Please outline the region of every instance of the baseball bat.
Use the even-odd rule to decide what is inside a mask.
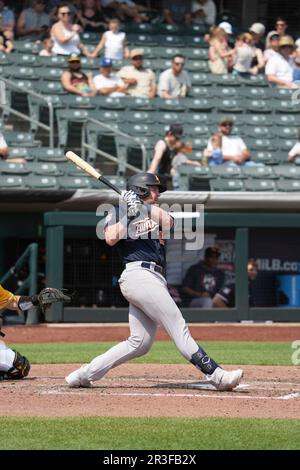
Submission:
[[[89,175],[95,178],[103,183],[119,194],[121,194],[121,190],[116,186],[113,184],[106,178],[96,169],[92,167],[89,163],[82,159],[82,158],[72,151],[68,151],[65,155],[66,158],[80,168]]]

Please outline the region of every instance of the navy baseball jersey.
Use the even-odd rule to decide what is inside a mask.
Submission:
[[[164,241],[158,224],[149,217],[149,211],[147,210],[143,215],[133,220],[127,219],[127,233],[124,238],[119,241],[116,246],[119,254],[122,260],[123,264],[139,261],[154,262],[164,268],[166,263],[166,258],[165,254]],[[105,228],[109,225],[113,225],[126,217],[127,210],[127,206],[116,206],[108,215],[106,219]]]

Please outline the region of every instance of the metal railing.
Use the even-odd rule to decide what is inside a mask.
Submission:
[[[141,168],[136,167],[130,164],[125,161],[120,161],[120,159],[104,151],[99,149],[92,145],[87,142],[88,136],[88,128],[89,124],[104,130],[110,134],[115,136],[120,137],[126,141],[133,143],[141,148],[142,158],[142,171],[146,171],[147,161],[147,154],[146,149],[144,144],[140,142],[135,138],[123,132],[92,117],[88,117],[84,123],[82,127],[81,142],[81,154],[82,158],[86,159],[86,150],[90,150],[96,154],[102,156],[108,160],[112,161],[120,166],[120,164],[127,168],[136,172],[140,172]]]
[[[2,91],[2,97],[0,105],[2,109],[7,111],[11,113],[20,118],[30,122],[36,125],[49,132],[49,147],[54,148],[54,112],[53,105],[50,100],[43,96],[37,93],[30,90],[25,89],[17,85],[12,81],[6,78],[2,77],[0,81],[5,84],[1,86]],[[3,97],[6,93],[6,87],[7,87],[20,93],[25,93],[30,96],[40,101],[45,104],[48,108],[49,112],[49,125],[48,125],[21,112],[16,110],[4,102]],[[3,91],[4,87],[4,93]]]

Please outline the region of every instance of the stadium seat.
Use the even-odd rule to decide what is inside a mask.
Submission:
[[[198,150],[204,150],[207,146],[208,138],[203,136],[199,136],[201,137],[193,137],[192,143],[193,149]]]
[[[84,109],[56,109],[56,113],[58,132],[58,146],[65,147],[67,143],[68,136],[69,130],[69,122],[78,122],[82,123],[86,121],[86,120],[89,115],[88,111]]]
[[[49,162],[43,162],[39,161],[41,162],[31,162],[28,166],[32,173],[39,175],[52,176],[58,176],[63,175],[63,173],[56,164],[57,163]]]
[[[244,110],[243,106],[240,99],[237,99],[226,98],[222,99],[216,99],[216,103],[215,103],[219,113],[242,113]]]
[[[156,98],[155,101],[155,108],[162,111],[170,111],[181,112],[185,111],[188,105],[187,100],[172,99],[168,99]]]
[[[182,34],[183,32],[186,36],[190,35],[191,36],[196,35],[194,36],[199,36],[203,35],[208,32],[208,26],[204,24],[189,24],[185,25],[186,24],[182,25]],[[203,42],[203,44],[206,44],[204,41]]]
[[[234,98],[238,98],[240,95],[240,89],[237,87],[231,87],[233,86],[227,87],[225,84],[224,87],[218,86],[214,86],[211,90],[211,96],[216,97],[221,99]]]
[[[245,101],[244,106],[247,110],[248,111],[258,113],[264,113],[264,114],[273,112],[272,111],[272,106],[270,105],[270,101],[266,99],[261,99],[257,98],[259,99],[249,99]]]
[[[291,126],[289,127],[295,126],[295,127],[299,126],[299,116],[292,114],[278,114],[280,115],[276,115],[274,119],[274,124],[280,126]]]
[[[184,117],[184,121],[187,125],[190,124],[194,125],[198,124],[202,125],[203,123],[207,125],[213,125],[213,126],[217,125],[219,117],[212,113],[198,113],[192,112],[194,113],[187,113]]]
[[[113,184],[119,188],[122,189],[126,189],[126,178],[125,178],[121,176],[111,175],[113,176],[108,175],[104,176]],[[95,180],[97,179],[92,179],[94,180],[91,180],[91,187],[94,189],[109,189],[109,188],[99,181]]]
[[[134,111],[132,112],[127,112],[126,115],[127,119],[129,123],[143,123],[148,124],[152,123],[153,124],[156,120],[156,114],[152,112],[140,111]]]
[[[6,161],[0,161],[0,173],[3,174],[21,175],[25,175],[30,173],[30,169],[28,168],[27,164],[21,163],[17,163]]]
[[[52,163],[59,162],[64,162],[66,161],[64,155],[64,149],[60,148],[38,147],[30,149],[30,155],[36,160],[42,162],[54,162]]]
[[[300,192],[300,180],[293,180],[281,179],[277,182],[277,186],[279,191],[290,192]]]
[[[14,51],[18,53],[38,54],[41,49],[41,45],[36,42],[26,40],[22,40],[18,39],[19,40],[14,41]]]
[[[212,176],[216,178],[223,178],[238,179],[243,177],[243,175],[239,166],[235,166],[226,164],[222,165],[212,166],[210,167],[212,175]]]
[[[191,82],[193,86],[201,85],[208,86],[212,85],[211,79],[209,74],[204,72],[192,72],[188,75],[190,75]]]
[[[30,133],[21,132],[15,131],[11,131],[7,133],[6,132],[5,138],[7,143],[9,147],[12,146],[17,146],[19,145],[23,147],[33,147],[38,146],[42,143],[39,141],[34,139],[34,135]]]
[[[93,101],[93,98],[83,96],[74,94],[73,94],[62,95],[61,100],[62,104],[68,108],[74,108],[79,109],[77,108],[84,109],[93,109],[97,108]]]
[[[208,49],[200,48],[182,48],[180,53],[186,57],[189,61],[189,59],[194,60],[204,60],[208,61]]]
[[[123,25],[124,29],[124,31],[128,34],[132,33],[139,34],[152,34],[157,31],[156,30],[157,26],[150,23],[134,23],[128,22]]]
[[[21,66],[29,66],[33,67],[35,66],[39,66],[39,64],[37,56],[29,53],[25,54],[21,53],[19,54],[16,52],[11,54],[10,58],[14,64],[18,64]]]
[[[278,136],[280,138],[293,139],[297,140],[297,136],[299,127],[295,127],[285,126],[279,125],[281,126],[277,126],[274,130],[274,134]],[[300,123],[300,118],[299,120],[299,125]]]
[[[131,34],[131,33],[127,35],[127,36],[129,43],[131,49],[135,47],[151,46],[155,46],[162,45],[159,41],[157,36],[146,34]]]
[[[208,136],[211,134],[210,129],[206,124],[202,124],[202,126],[199,122],[199,124],[190,125],[186,128],[185,133],[186,134],[194,137],[202,135],[206,137],[208,141]]]
[[[241,88],[241,94],[244,98],[255,99],[260,99],[267,100],[269,96],[269,89],[264,87],[257,87],[250,86],[246,87]]]
[[[58,68],[67,68],[67,60],[65,56],[61,56],[60,55],[56,56],[40,56],[37,58],[37,62],[40,66]]]
[[[246,126],[245,129],[245,134],[249,136],[250,137],[265,138],[269,138],[273,136],[275,131],[274,131],[273,127],[265,126],[259,126],[256,125],[252,126]]]
[[[36,71],[34,67],[27,67],[14,66],[10,67],[10,73],[11,77],[21,79],[34,80],[38,80],[39,78],[39,72]]]
[[[8,190],[6,189],[22,188],[25,186],[23,178],[21,176],[11,175],[0,175],[0,190],[3,189]]]
[[[41,79],[53,81],[59,81],[61,80],[61,76],[64,71],[62,68],[57,68],[53,66],[54,67],[44,68],[41,67],[38,72],[38,75]]]
[[[177,47],[183,47],[185,44],[184,37],[174,34],[168,34],[164,35],[164,34],[156,37],[157,39],[157,44],[159,44],[161,46],[170,47],[168,46]]]
[[[38,82],[37,87],[37,93],[40,93],[45,95],[56,94],[67,94],[66,90],[64,90],[64,89],[59,81],[47,81],[42,80]]]
[[[276,144],[273,140],[265,138],[246,137],[245,140],[247,147],[251,150],[258,150],[265,151],[266,149],[271,150],[276,150]]]
[[[137,98],[131,97],[127,103],[129,109],[134,110],[145,111],[149,111],[154,110],[154,105],[151,99],[145,98]]]
[[[200,99],[203,98],[211,98],[213,93],[213,91],[212,87],[208,86],[193,86],[191,92],[189,96]]]
[[[292,148],[295,145],[296,141],[295,139],[282,138],[278,138],[276,142],[278,150],[285,151],[287,155],[288,153]]]
[[[80,59],[82,69],[85,71],[87,70],[89,71],[93,70],[97,70],[99,69],[99,65],[98,64],[99,60],[93,58],[85,57],[81,57],[81,61]]]
[[[57,179],[55,177],[51,176],[28,175],[28,176],[24,178],[25,184],[30,187],[34,189],[57,189],[58,187]]]
[[[91,101],[96,107],[100,109],[117,110],[122,110],[126,109],[127,103],[126,98],[122,98],[105,96],[96,95],[98,96],[93,97]]]
[[[204,37],[202,36],[194,35],[196,36],[190,36],[184,35],[186,36],[181,36],[182,39],[185,47],[196,48],[208,48],[208,44],[204,41]]]
[[[258,165],[256,166],[243,166],[242,168],[242,172],[245,177],[249,178],[260,178],[264,179],[269,178],[274,178],[275,176],[274,174],[271,166]]]
[[[267,192],[276,190],[276,185],[274,181],[270,179],[252,179],[250,178],[245,181],[245,189],[248,191],[257,191],[257,192],[261,191],[265,191]]]
[[[241,85],[241,80],[237,77],[235,77],[230,74],[212,74],[210,75],[211,79],[211,82],[216,85],[222,86],[226,86],[240,87]]]
[[[194,59],[189,61],[189,60],[186,61],[185,68],[189,73],[208,72],[209,72],[209,68],[208,63],[206,60],[197,60],[196,58]]]
[[[59,187],[62,189],[87,189],[91,187],[91,178],[76,176],[69,176],[65,177],[60,177],[58,181],[59,183]]]
[[[211,167],[202,165],[200,166],[185,165],[183,164],[178,167],[179,174],[182,175],[197,175],[197,177],[202,178],[212,178],[211,169]]]
[[[92,110],[89,112],[89,116],[100,121],[106,123],[108,126],[112,123],[123,122],[124,118],[124,116],[123,111],[116,111],[114,110],[112,111],[105,109],[101,110],[95,110],[97,111]]]
[[[159,123],[169,125],[182,122],[182,118],[183,120],[181,113],[169,112],[162,112],[157,114],[157,118]]]
[[[240,79],[241,83],[245,85],[245,86],[258,87],[269,87],[269,84],[265,76],[266,75],[259,74],[257,75],[252,75],[248,78],[244,79],[245,78]]]
[[[261,150],[257,150],[255,151],[251,151],[251,158],[254,162],[258,163],[262,163],[267,165],[271,165],[279,163],[277,153],[276,151]]]
[[[25,161],[29,161],[32,159],[31,155],[32,148],[18,147],[11,147],[10,145],[9,151],[9,155],[7,159],[8,162],[10,158],[23,158],[27,160]]]
[[[180,26],[175,24],[170,24],[163,23],[155,25],[155,30],[157,34],[164,35],[179,35],[180,33]]]
[[[207,111],[212,111],[214,108],[214,103],[212,99],[203,98],[199,98],[198,97],[194,98],[188,98],[184,101],[188,109],[192,111],[198,112]]]
[[[135,136],[142,135],[147,136],[156,134],[155,133],[155,132],[152,125],[150,124],[144,124],[141,120],[140,123],[134,123],[130,124],[126,123],[120,124],[120,130],[125,133],[131,136]]]
[[[286,179],[296,179],[300,180],[300,167],[296,165],[291,164],[288,164],[284,165],[279,165],[274,168],[275,173],[278,177],[282,177]]]
[[[293,100],[285,98],[286,99],[281,99],[275,100],[275,102],[274,109],[276,113],[294,113],[298,114],[299,112],[299,105],[296,101],[294,102]]]
[[[247,124],[253,126],[273,126],[273,121],[272,116],[271,116],[267,114],[266,115],[262,114],[245,114],[247,115],[243,115],[242,119],[244,124]]]
[[[220,179],[216,178],[218,179],[213,179],[210,181],[210,185],[211,191],[243,191],[244,189],[244,185],[243,180],[239,179],[238,180],[230,179]]]

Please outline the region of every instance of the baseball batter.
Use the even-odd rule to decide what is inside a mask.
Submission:
[[[58,289],[52,288],[44,288],[39,294],[30,296],[17,296],[5,289],[0,285],[0,309],[6,309],[18,311],[25,311],[34,306],[39,306],[42,310],[48,306],[55,302],[70,302],[71,298]],[[4,341],[0,341],[0,380],[14,380],[21,379],[27,376],[30,370],[30,364],[27,358],[18,352],[7,347]],[[1,322],[0,324],[0,336],[4,337],[5,335],[1,331]]]
[[[82,366],[67,376],[66,381],[70,387],[89,387],[93,381],[99,380],[111,369],[129,360],[147,353],[152,345],[158,324],[162,325],[183,356],[200,370],[218,390],[230,390],[238,385],[243,374],[243,370],[225,371],[195,342],[181,313],[168,291],[167,284],[164,274],[166,261],[165,256],[164,242],[161,235],[161,228],[173,230],[174,220],[170,214],[158,207],[158,196],[165,190],[162,186],[158,177],[150,173],[139,173],[129,178],[127,185],[127,191],[123,191],[121,197],[125,209],[117,208],[107,216],[105,228],[105,239],[107,244],[111,246],[117,245],[125,268],[120,277],[119,283],[122,294],[129,301],[129,317],[130,335],[128,339],[111,348],[105,353],[95,358],[88,364]]]

